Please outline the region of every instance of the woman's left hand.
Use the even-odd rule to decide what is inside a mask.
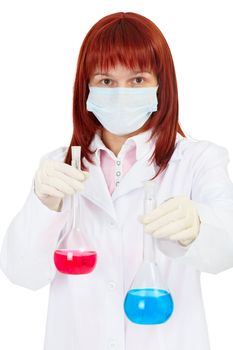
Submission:
[[[144,224],[144,228],[146,233],[151,234],[156,238],[167,238],[173,240],[177,240],[181,245],[186,246],[196,239],[198,235],[200,226],[200,219],[196,209],[193,204],[191,200],[187,197],[183,196],[178,196],[164,202],[156,208],[149,213],[145,215],[139,217],[139,221]]]

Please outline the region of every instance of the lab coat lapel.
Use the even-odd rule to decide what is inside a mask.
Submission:
[[[154,164],[150,164],[149,159],[154,150],[154,146],[152,142],[145,144],[146,153],[144,149],[144,156],[138,159],[121,180],[120,184],[111,195],[107,186],[105,178],[99,163],[93,164],[88,162],[84,158],[84,162],[89,169],[89,175],[85,182],[85,186],[84,191],[80,192],[81,196],[85,197],[96,205],[101,208],[110,216],[115,220],[117,219],[115,210],[114,205],[114,201],[118,198],[128,193],[133,190],[138,188],[143,187],[145,181],[149,180],[154,176],[158,169]],[[170,160],[170,163],[174,162],[181,159],[181,153],[178,146],[174,151],[172,156]],[[177,135],[176,143],[182,138],[178,133]]]
[[[85,188],[80,194],[84,197],[91,201],[96,205],[103,209],[109,215],[116,221],[116,214],[111,195],[110,193],[100,165],[96,164],[96,165],[90,163],[85,162],[89,169],[89,175],[85,182]]]
[[[143,187],[145,182],[153,178],[158,171],[159,167],[153,163],[149,162],[150,157],[152,154],[154,149],[154,145],[147,145],[149,153],[142,158],[137,161],[130,169],[127,173],[122,179],[120,184],[115,190],[112,195],[112,200],[114,201],[121,196],[126,195],[131,191]],[[181,148],[177,147],[174,152],[171,158],[169,163],[172,164],[181,159],[181,154],[180,149]],[[162,176],[165,174],[160,172],[160,175],[154,179],[155,182]],[[178,135],[176,141],[177,143],[180,138]]]
[[[113,201],[135,189],[142,187],[144,182],[151,179],[155,174],[155,167],[153,163],[149,164],[147,159],[140,159],[133,165],[121,180],[120,184],[119,186],[115,188],[114,192],[112,194],[112,199]]]

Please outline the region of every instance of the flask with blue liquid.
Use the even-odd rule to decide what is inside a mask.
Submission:
[[[124,302],[124,311],[129,320],[137,324],[146,325],[161,324],[167,321],[173,313],[174,306],[172,297],[170,291],[162,280],[158,265],[156,261],[156,239],[149,234],[144,232],[143,237],[143,260],[131,285],[126,295]],[[144,198],[144,213],[148,213],[156,207],[155,195],[154,190],[155,186],[154,181],[147,181],[144,186],[145,193]]]

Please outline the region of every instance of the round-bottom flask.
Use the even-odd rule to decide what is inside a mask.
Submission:
[[[68,244],[69,248],[64,247],[64,249],[62,244],[55,250],[54,255],[54,262],[56,267],[59,272],[66,274],[71,274],[75,275],[80,274],[85,274],[89,273],[93,271],[96,265],[97,259],[97,255],[96,251],[90,249],[86,244],[85,245],[78,244],[78,246],[76,249],[77,241],[81,241],[81,233],[76,229],[68,234],[76,237],[75,245]]]
[[[75,194],[72,197],[72,204],[73,220],[72,227],[71,231],[66,233],[58,245],[58,246],[54,253],[54,263],[58,271],[64,274],[70,274],[74,275],[81,274],[85,274],[89,273],[93,271],[96,265],[97,261],[97,255],[96,251],[90,248],[80,231],[79,227],[76,227],[76,219],[75,198]],[[80,169],[81,150],[79,146],[72,146],[72,165]]]
[[[162,279],[156,259],[154,247],[156,247],[156,240],[149,234],[144,232],[143,240],[144,244],[143,249],[143,260],[127,293],[124,302],[124,311],[129,320],[137,324],[146,325],[161,324],[167,321],[173,313],[174,305],[172,297],[169,290]],[[146,214],[155,208],[154,184],[151,180],[145,184],[144,211]]]

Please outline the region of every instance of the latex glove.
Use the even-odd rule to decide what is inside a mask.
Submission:
[[[37,196],[41,201],[45,205],[51,210],[60,211],[63,203],[62,198],[66,195],[73,195],[76,191],[80,191],[84,189],[83,181],[87,178],[88,172],[83,171],[79,170],[72,166],[60,161],[47,159],[43,159],[41,162],[35,175],[34,186],[34,190]]]
[[[152,235],[156,238],[164,238],[172,240],[177,240],[181,245],[186,246],[196,239],[198,235],[200,226],[200,220],[197,211],[192,202],[188,197],[182,196],[178,196],[164,202],[156,208],[149,213],[145,215],[139,217],[139,221],[144,224],[144,228],[147,233]]]

